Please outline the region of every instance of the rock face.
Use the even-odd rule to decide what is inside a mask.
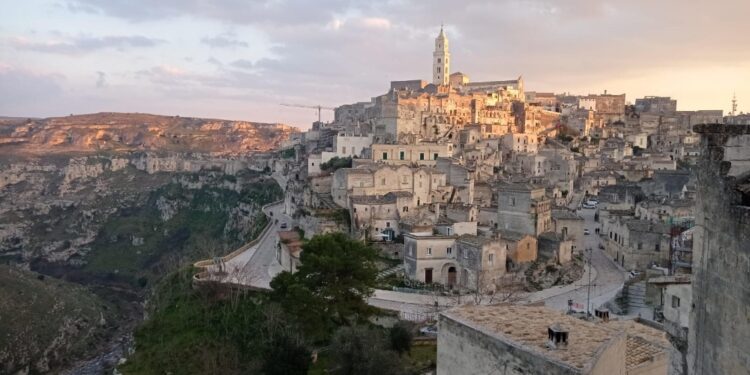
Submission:
[[[94,355],[107,361],[95,360],[96,373],[102,373],[124,348],[106,349],[114,337],[125,337],[142,313],[142,303],[147,287],[172,270],[196,260],[225,254],[254,237],[266,223],[260,207],[283,196],[276,182],[263,173],[269,156],[263,157],[258,152],[276,147],[294,129],[281,125],[180,118],[134,114],[99,114],[14,122],[0,122],[0,264],[12,264],[10,271],[0,268],[0,373],[61,373],[64,367]]]
[[[275,148],[292,133],[296,132],[296,128],[280,124],[274,124],[208,119],[174,117],[131,113],[99,113],[35,120],[8,120],[0,121],[0,153],[7,151],[30,153],[85,152],[113,151],[118,152],[128,151],[191,152],[233,154],[268,151]]]
[[[155,196],[153,202],[148,201],[152,192],[171,184],[173,189],[178,188],[188,195],[197,192],[212,190],[214,195],[229,194],[239,195],[243,190],[243,185],[257,178],[258,173],[249,171],[250,157],[224,157],[199,154],[179,154],[159,155],[148,153],[131,153],[114,156],[94,155],[67,159],[58,156],[33,158],[8,164],[0,163],[0,257],[12,257],[23,262],[38,260],[53,262],[80,262],[97,239],[101,228],[111,216],[121,214],[134,206],[152,205],[162,222],[167,222],[192,203],[187,196],[171,197],[167,194]],[[253,223],[258,207],[248,206],[247,202],[238,202],[238,206],[221,208],[230,216],[229,222],[234,226],[223,231],[229,233],[233,231],[246,232],[241,226]],[[130,242],[142,246],[145,238],[132,232]]]

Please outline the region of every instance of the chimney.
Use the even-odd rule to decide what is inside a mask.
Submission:
[[[569,334],[568,330],[558,324],[554,324],[548,328],[548,341],[547,346],[551,348],[557,348],[561,349],[567,347]]]

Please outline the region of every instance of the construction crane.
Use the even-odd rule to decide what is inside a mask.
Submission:
[[[303,108],[316,109],[318,113],[318,121],[320,124],[321,120],[321,110],[325,109],[328,110],[335,110],[335,108],[322,106],[320,105],[314,106],[306,105],[292,104],[282,103],[279,105],[290,107]]]

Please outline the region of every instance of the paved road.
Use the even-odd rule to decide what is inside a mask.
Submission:
[[[625,282],[625,272],[620,268],[598,248],[601,240],[594,230],[598,225],[594,220],[595,210],[585,209],[579,212],[585,220],[585,226],[592,234],[586,236],[585,247],[591,249],[592,271],[586,270],[582,279],[571,285],[549,289],[531,294],[526,298],[532,301],[544,301],[547,306],[560,310],[568,310],[568,299],[585,306],[587,298],[589,272],[591,276],[591,301],[592,310],[613,298]],[[239,255],[227,264],[228,271],[234,269],[239,276],[232,281],[268,289],[271,279],[283,269],[276,260],[276,245],[281,224],[286,222],[290,229],[296,223],[283,212],[283,203],[267,207],[266,213],[271,217],[272,227],[256,245]],[[435,311],[435,300],[441,309],[458,304],[454,297],[436,297],[424,295],[381,290],[376,290],[374,294],[368,301],[371,305],[408,314],[427,314]],[[286,185],[284,177],[273,175],[282,187]],[[465,298],[460,302],[468,303],[471,298]]]
[[[249,258],[242,267],[242,272],[248,279],[250,284],[256,287],[269,289],[271,280],[274,276],[282,271],[282,268],[276,259],[276,245],[278,241],[278,232],[281,228],[282,223],[287,223],[288,228],[292,228],[294,223],[291,217],[283,213],[283,203],[270,206],[266,212],[272,222],[272,227],[258,243],[257,247]]]
[[[584,248],[591,249],[591,264],[595,271],[591,275],[590,303],[592,310],[612,299],[622,287],[626,278],[626,272],[615,264],[599,247],[602,239],[594,232],[599,223],[594,221],[595,209],[583,209],[578,213],[585,219],[585,227],[592,233],[586,236]],[[546,305],[552,308],[560,310],[566,310],[570,298],[576,303],[586,306],[588,290],[588,275],[584,275],[583,279],[576,283],[579,287],[568,292],[544,300]]]

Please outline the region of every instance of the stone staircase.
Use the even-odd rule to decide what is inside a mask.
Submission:
[[[648,309],[648,307],[645,303],[646,285],[645,281],[640,281],[631,284],[627,286],[627,310],[630,312],[635,312],[643,310]]]
[[[405,269],[403,264],[400,264],[396,266],[382,271],[378,273],[377,278],[380,279],[387,277]]]
[[[329,209],[335,209],[340,208],[335,203],[332,198],[333,197],[329,194],[316,194],[317,197],[319,202],[320,202],[321,206],[320,208]]]

